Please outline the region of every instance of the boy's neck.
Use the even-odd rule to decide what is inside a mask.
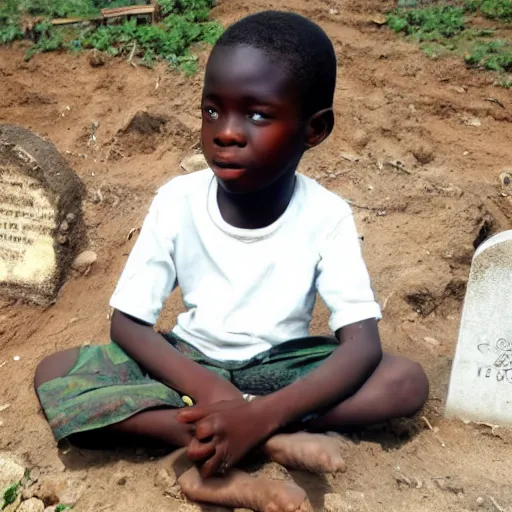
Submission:
[[[265,227],[272,224],[285,212],[292,198],[295,186],[295,170],[291,172],[286,173],[275,182],[261,191],[245,194],[232,194],[228,192],[220,185],[217,189],[217,200],[219,209],[223,220],[234,227],[246,229],[257,229]]]

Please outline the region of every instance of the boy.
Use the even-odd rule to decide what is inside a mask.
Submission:
[[[336,77],[336,57],[330,40],[318,26],[296,14],[269,11],[250,16],[231,26],[215,45],[207,64],[202,100],[202,150],[211,169],[173,179],[162,187],[155,198],[111,300],[114,313],[111,326],[112,344],[64,351],[43,359],[36,372],[35,385],[56,439],[114,433],[157,439],[174,446],[187,447],[188,458],[200,464],[201,479],[196,471],[180,482],[190,498],[264,510],[297,510],[305,497],[295,488],[245,487],[248,476],[238,473],[219,478],[259,444],[279,463],[326,471],[343,469],[343,462],[331,438],[305,433],[277,434],[284,430],[338,431],[349,425],[366,425],[416,413],[427,399],[428,381],[420,366],[403,358],[382,354],[377,324],[380,315],[362,256],[353,217],[346,202],[295,170],[304,152],[326,140],[335,122],[332,108]],[[152,328],[168,295],[179,284],[187,310],[169,335],[158,334]],[[330,326],[336,337],[308,337],[308,328],[317,291],[331,310]],[[185,395],[193,400],[194,407],[181,410]]]

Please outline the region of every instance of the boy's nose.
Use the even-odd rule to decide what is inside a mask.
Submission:
[[[246,144],[246,138],[244,133],[239,123],[232,119],[228,119],[226,122],[221,125],[215,136],[214,141],[218,146],[224,147],[233,146],[244,147]]]

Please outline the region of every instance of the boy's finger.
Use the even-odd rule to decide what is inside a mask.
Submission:
[[[201,476],[204,480],[217,474],[222,475],[221,468],[224,470],[228,468],[223,466],[223,455],[220,451],[216,451],[214,455],[206,461],[204,463],[201,467],[200,472]]]
[[[208,414],[207,408],[199,406],[191,407],[184,408],[179,411],[177,415],[177,421],[184,423],[190,423],[197,422]]]
[[[217,445],[216,438],[206,443],[201,442],[194,437],[187,448],[187,456],[191,461],[195,462],[202,461],[206,459],[215,455],[216,443]]]

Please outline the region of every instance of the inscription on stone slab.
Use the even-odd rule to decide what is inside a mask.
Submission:
[[[47,304],[55,298],[62,280],[79,244],[82,232],[81,201],[83,185],[59,154],[54,146],[25,129],[8,125],[0,125],[0,294],[11,297],[24,299],[40,304]]]
[[[447,417],[457,417],[464,420],[485,422],[508,426],[512,425],[512,231],[505,231],[489,239],[478,248],[473,258],[462,315],[457,346],[452,368],[445,412]]]

